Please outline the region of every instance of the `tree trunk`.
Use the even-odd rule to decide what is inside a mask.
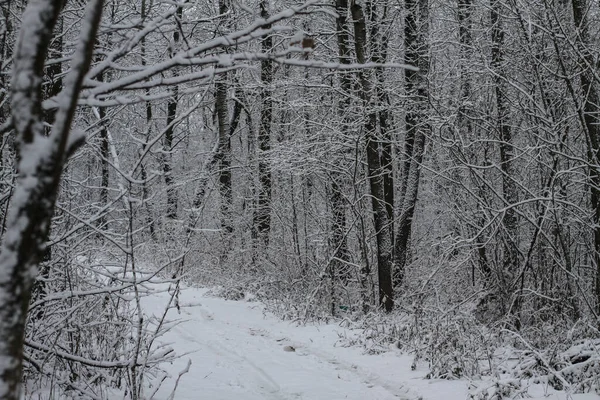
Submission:
[[[100,151],[101,173],[101,181],[99,199],[100,207],[104,207],[108,204],[109,168],[109,147],[106,116],[106,111],[104,107],[98,107],[100,130],[99,136],[100,140]],[[106,213],[98,219],[98,225],[100,229],[104,230],[108,229],[106,217]],[[102,72],[97,78],[99,82],[104,82],[104,73]]]
[[[142,201],[146,209],[146,220],[151,238],[157,240],[155,218],[152,205],[149,200],[150,195],[150,191],[148,187],[146,165],[145,161],[140,161],[140,177],[142,181]],[[144,154],[147,146],[147,143],[152,134],[153,116],[153,110],[151,101],[145,101],[146,127],[145,142],[142,144],[141,153]],[[147,58],[146,37],[144,36],[141,40],[140,46],[141,58],[141,62],[142,66],[147,65]],[[141,17],[144,22],[150,10],[146,0],[142,0],[141,7]],[[107,155],[106,159],[108,160],[108,138],[106,138],[106,149]],[[149,88],[144,91],[149,98],[151,92]],[[108,172],[106,176],[108,182]]]
[[[231,165],[231,147],[229,114],[227,98],[227,73],[224,73],[217,77],[215,106],[217,115],[218,123],[219,151],[219,189],[221,201],[221,227],[224,233],[229,233],[233,232],[232,220],[231,216],[232,198]],[[219,0],[219,11],[221,15],[227,14],[229,10],[225,0]]]
[[[419,71],[405,70],[405,91],[409,101],[408,107],[405,118],[406,133],[405,142],[405,150],[400,189],[400,214],[395,241],[394,268],[394,286],[399,287],[403,284],[412,227],[412,222],[418,194],[421,167],[426,137],[430,130],[428,121],[429,95],[428,81],[429,63],[429,45],[428,41],[429,21],[429,7],[428,0],[406,0],[405,5],[405,64],[418,66]]]
[[[269,236],[271,225],[271,210],[272,176],[270,158],[269,154],[271,147],[271,127],[273,115],[272,89],[271,87],[273,80],[273,63],[269,60],[261,61],[261,75],[262,87],[260,96],[261,102],[261,109],[258,136],[258,145],[259,149],[258,164],[259,187],[257,191],[258,199],[253,218],[253,236],[260,239],[267,247],[269,242]],[[262,37],[262,52],[269,53],[273,46],[273,41],[271,35],[266,35]],[[260,4],[261,12],[261,16],[264,20],[269,17],[267,0],[262,0]],[[264,28],[270,28],[270,24]]]
[[[392,144],[394,141],[390,127],[391,117],[388,106],[389,101],[385,85],[384,69],[381,67],[374,67],[375,79],[375,94],[377,101],[379,129],[378,143],[380,150],[380,161],[384,186],[384,196],[386,208],[390,222],[390,231],[392,243],[394,239],[394,190],[393,167],[393,149]],[[383,10],[380,17],[374,2],[370,1],[366,3],[370,21],[371,29],[370,36],[372,45],[371,60],[374,63],[381,64],[387,62],[388,39],[386,35],[382,35],[381,32],[388,32],[389,27],[386,23],[387,11],[387,2],[382,2],[383,6]]]
[[[346,202],[343,195],[343,175],[338,173],[333,173],[331,181],[330,202],[333,215],[332,234],[332,246],[334,259],[330,266],[332,279],[337,280],[338,276],[343,282],[347,282],[351,278],[351,274],[347,263],[349,260],[348,248],[346,234]],[[349,42],[349,28],[347,20],[348,6],[348,0],[336,0],[336,10],[338,15],[336,21],[338,52],[340,63],[347,65],[351,63],[351,58]],[[352,87],[352,81],[348,72],[342,72],[339,76],[342,93],[341,97],[338,101],[337,112],[341,124],[340,127],[342,137],[348,137],[348,129],[350,121],[345,117],[347,110],[351,103],[350,98]]]
[[[583,107],[584,117],[584,129],[586,130],[589,162],[590,190],[591,205],[593,210],[593,243],[594,253],[592,258],[596,270],[594,283],[596,302],[596,315],[600,317],[600,160],[600,100],[595,75],[597,68],[595,57],[590,49],[593,45],[589,36],[586,14],[590,8],[585,0],[572,0],[573,16],[577,34],[576,41],[580,56],[580,63],[582,70],[580,77],[581,91],[584,95]]]
[[[174,86],[172,90],[172,94],[167,103],[166,126],[164,137],[163,169],[166,188],[167,200],[167,207],[166,214],[167,218],[173,219],[177,219],[177,208],[178,204],[177,195],[177,191],[174,180],[172,168],[172,156],[174,132],[178,101],[178,87]],[[173,35],[173,44],[170,55],[174,56],[177,52],[180,40],[180,36],[178,24],[175,24]],[[182,7],[178,7],[175,18],[180,20],[182,17]]]
[[[461,58],[460,71],[461,75],[460,90],[461,94],[457,118],[457,128],[464,133],[467,141],[473,137],[473,108],[471,104],[473,100],[472,85],[470,74],[468,68],[473,59],[472,42],[472,26],[473,0],[458,0],[459,37]],[[485,245],[486,239],[482,233],[477,233],[476,242],[477,259],[476,262],[483,277],[483,284],[485,288],[491,279],[491,269],[488,262],[487,251]],[[480,214],[484,216],[481,201],[477,201],[477,206]],[[475,285],[475,272],[473,270],[472,275],[472,284]],[[460,176],[456,175],[456,180],[460,181]],[[476,265],[474,262],[473,268],[474,270]]]
[[[15,35],[13,23],[12,23],[10,2],[0,2],[0,24],[5,28],[1,30],[0,39],[0,126],[6,122],[9,116],[10,112],[7,102],[5,101],[8,94],[8,84],[5,72],[5,68],[8,69],[9,62],[7,62],[12,56],[10,45],[12,39]],[[5,64],[7,67],[2,68]],[[0,164],[2,161],[0,158]]]
[[[231,176],[231,150],[228,107],[227,100],[227,91],[226,76],[219,76],[219,80],[216,84],[216,100],[215,104],[217,113],[219,138],[219,189],[221,200],[221,226],[224,232],[231,233],[233,229],[231,218],[232,193]]]
[[[374,108],[377,99],[373,94],[373,84],[367,71],[358,72],[361,89],[361,97],[365,108],[368,112],[365,123],[367,162],[373,214],[377,245],[377,249],[379,296],[379,302],[387,312],[391,311],[394,305],[392,283],[392,253],[393,247],[391,229],[391,221],[388,216],[388,211],[386,205],[384,179],[379,150],[379,141],[377,137],[377,113]],[[355,50],[358,63],[366,63],[367,35],[366,21],[362,7],[358,2],[352,0],[351,11],[354,22]]]
[[[53,39],[50,44],[48,57],[49,61],[49,65],[45,68],[45,81],[43,85],[43,98],[46,100],[54,97],[58,95],[62,89],[63,84],[62,75],[62,62],[58,61],[63,57],[63,18],[59,17],[55,26],[54,31]],[[38,277],[32,289],[32,295],[35,300],[44,296],[46,289],[46,282],[50,276],[50,262],[52,258],[52,248],[48,246],[45,250]],[[44,116],[45,134],[49,135],[55,120],[56,110],[44,110],[43,114]],[[40,309],[36,314],[36,318],[43,318],[43,310]],[[47,241],[50,235],[50,231],[48,231]]]
[[[19,174],[12,207],[8,216],[7,233],[0,252],[0,347],[0,398],[7,400],[18,400],[21,396],[21,383],[24,331],[32,285],[38,265],[45,251],[45,242],[51,221],[64,162],[83,138],[79,137],[69,141],[69,133],[82,83],[91,61],[94,42],[102,11],[102,0],[92,0],[88,4],[80,35],[80,42],[71,62],[71,71],[67,78],[50,137],[46,136],[43,121],[41,82],[50,39],[63,5],[59,0],[31,0],[25,12],[19,42],[15,53],[12,88],[12,101],[13,119],[19,142]]]
[[[515,175],[514,168],[514,152],[511,126],[508,121],[510,112],[507,94],[508,90],[504,65],[504,30],[502,26],[501,5],[500,0],[492,0],[491,9],[492,37],[492,55],[491,66],[494,76],[497,118],[496,125],[499,132],[500,148],[500,169],[502,173],[502,190],[505,212],[502,221],[504,233],[503,244],[504,249],[502,270],[500,274],[500,298],[510,301],[514,301],[515,289],[513,282],[519,269],[518,224],[516,212],[513,206],[517,201],[517,189],[514,179]],[[511,312],[518,312],[518,301],[513,308]],[[503,307],[506,302],[502,301]],[[520,322],[516,321],[517,327]]]

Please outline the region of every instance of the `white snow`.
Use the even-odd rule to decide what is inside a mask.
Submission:
[[[226,300],[210,296],[207,289],[186,288],[180,295],[181,314],[174,309],[169,311],[169,317],[180,322],[160,339],[164,344],[168,343],[181,357],[166,368],[171,377],[153,398],[167,399],[175,381],[191,360],[190,371],[181,376],[174,399],[189,400],[201,399],[222,400],[238,399],[249,400],[282,400],[295,399],[318,400],[342,400],[432,399],[449,400],[472,398],[474,382],[463,380],[428,380],[423,378],[427,373],[426,365],[419,365],[414,372],[411,368],[414,358],[393,349],[386,353],[377,355],[367,355],[358,347],[345,347],[341,346],[357,333],[334,324],[299,326],[296,322],[282,321],[264,311],[264,306],[256,302]],[[149,314],[160,317],[170,294],[163,293],[144,298],[144,307]],[[543,387],[531,392],[540,399],[563,400],[599,400],[600,396],[591,394],[570,396],[544,393]]]

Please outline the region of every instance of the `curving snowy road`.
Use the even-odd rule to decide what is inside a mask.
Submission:
[[[206,289],[189,288],[182,291],[180,298],[181,314],[174,309],[169,310],[168,319],[177,322],[158,340],[159,344],[171,346],[180,357],[165,367],[169,375],[152,399],[197,400],[390,400],[394,399],[451,400],[463,400],[475,398],[471,394],[478,391],[477,386],[494,388],[494,382],[456,380],[452,381],[423,379],[428,372],[427,365],[419,365],[415,371],[411,369],[413,358],[393,350],[380,355],[365,355],[359,347],[341,347],[340,337],[351,338],[357,332],[334,325],[302,326],[279,320],[263,312],[263,306],[257,302],[231,301],[209,296]],[[552,400],[599,400],[600,396],[593,394],[567,396],[564,392],[552,393],[546,385],[531,385],[527,395],[537,399]],[[170,295],[164,291],[145,298],[143,304],[147,314],[160,318]],[[174,397],[170,397],[173,385],[182,370],[190,363],[188,372],[182,375]],[[149,388],[147,396],[155,389]]]
[[[171,318],[178,318],[180,322],[162,337],[161,341],[169,343],[177,353],[185,354],[168,368],[170,373],[175,379],[190,359],[191,363],[189,372],[181,377],[175,399],[241,400],[286,400],[291,399],[330,400],[345,399],[366,400],[413,399],[419,397],[400,384],[387,381],[374,372],[365,369],[362,358],[376,358],[360,354],[360,349],[347,349],[334,347],[339,338],[337,330],[344,331],[334,325],[299,327],[264,315],[260,304],[241,301],[231,301],[205,296],[206,290],[198,289],[186,289],[181,296],[182,311],[178,316],[175,310],[170,311]],[[145,299],[144,304],[148,314],[160,315],[168,298],[168,292]],[[155,395],[156,399],[167,398],[171,388],[165,387]],[[408,369],[408,360],[403,360],[402,365]]]

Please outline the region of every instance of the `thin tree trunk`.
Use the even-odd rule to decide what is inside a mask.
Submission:
[[[9,107],[9,102],[6,101],[8,94],[8,84],[4,68],[9,69],[8,68],[8,61],[12,56],[10,45],[15,34],[11,16],[11,1],[0,2],[0,24],[5,28],[1,30],[0,41],[0,67],[6,65],[6,67],[0,69],[0,126],[6,122],[9,117],[10,112]],[[0,164],[2,161],[0,158]]]
[[[580,63],[582,70],[580,77],[581,91],[584,95],[583,107],[585,128],[587,136],[588,156],[589,160],[590,192],[591,205],[593,210],[593,243],[594,253],[592,258],[596,269],[594,286],[596,299],[596,315],[600,315],[600,97],[598,93],[597,83],[594,76],[597,66],[594,55],[590,49],[592,45],[588,29],[588,22],[586,17],[589,7],[586,0],[572,0],[573,17],[577,34],[576,41],[580,56]]]
[[[146,220],[151,238],[157,240],[155,218],[152,205],[149,200],[150,194],[147,179],[146,163],[142,161],[140,164],[140,177],[142,181],[142,201],[146,209]],[[146,122],[146,133],[145,141],[142,145],[141,154],[144,154],[148,141],[151,136],[153,123],[153,113],[152,104],[149,100],[145,102]],[[142,66],[147,65],[147,60],[146,35],[141,40],[140,46],[141,56],[141,62]],[[150,10],[146,0],[142,0],[141,9],[141,17],[144,22]],[[151,93],[149,88],[145,90],[147,96],[149,97]],[[108,156],[108,137],[106,143],[106,150]]]
[[[57,96],[63,88],[62,71],[62,62],[58,61],[63,57],[63,25],[64,21],[62,17],[59,17],[56,24],[54,31],[53,39],[49,47],[49,64],[45,69],[45,82],[43,86],[43,95],[44,99],[48,99]],[[48,246],[44,252],[43,261],[40,266],[40,271],[39,276],[34,285],[32,291],[33,298],[36,299],[43,297],[46,291],[46,282],[50,276],[50,262],[52,258],[52,248]],[[44,116],[45,134],[49,135],[55,120],[56,110],[44,110],[43,114]],[[37,318],[43,318],[43,311],[41,308],[36,315]],[[50,230],[46,239],[46,242],[50,235]]]
[[[473,0],[458,0],[458,7],[459,32],[460,52],[461,56],[460,67],[461,78],[460,89],[461,97],[458,109],[457,122],[458,129],[465,132],[464,133],[468,141],[473,137],[472,105],[472,86],[471,79],[468,67],[472,60],[472,26]],[[480,272],[483,276],[483,283],[484,287],[488,285],[491,278],[491,269],[488,262],[487,251],[485,246],[486,240],[483,234],[479,234],[476,239],[477,262]],[[476,202],[482,216],[483,214],[482,205],[480,201]],[[475,285],[475,274],[473,270],[472,277],[472,284]],[[457,180],[461,177],[456,176]]]
[[[99,204],[101,208],[108,204],[109,166],[109,147],[107,129],[106,112],[104,107],[98,107],[100,130],[99,136],[100,140],[100,151],[101,173],[101,184],[99,198]],[[98,220],[98,227],[103,230],[108,230],[106,215],[105,213]],[[100,82],[104,82],[104,73],[102,72],[96,79]]]
[[[379,154],[379,141],[377,137],[377,113],[373,108],[374,104],[373,97],[373,85],[367,71],[358,72],[361,89],[361,95],[364,105],[368,111],[365,123],[367,162],[375,231],[376,231],[378,271],[379,301],[386,311],[391,311],[394,304],[392,282],[392,253],[393,247],[391,229],[391,221],[388,217],[385,196],[385,190],[381,160]],[[366,21],[362,7],[358,2],[352,0],[351,11],[354,22],[355,50],[358,63],[366,63],[367,35]]]
[[[173,219],[177,219],[177,209],[178,205],[177,194],[173,174],[172,159],[173,143],[175,124],[174,122],[176,118],[178,101],[178,87],[174,86],[172,90],[172,94],[167,103],[166,126],[164,137],[163,169],[166,188],[167,200],[167,205],[166,214],[167,218]],[[174,56],[178,50],[180,39],[178,24],[175,24],[173,35],[173,47],[171,50],[171,55]],[[180,20],[182,17],[182,7],[178,7],[175,18]]]
[[[63,87],[62,72],[62,62],[60,60],[63,56],[63,18],[60,16],[54,30],[53,40],[50,45],[48,57],[49,61],[45,71],[44,98],[47,99],[54,97],[59,94]],[[55,119],[56,109],[44,110],[44,121],[46,124],[46,134],[50,133],[51,127],[54,123]]]
[[[385,85],[384,69],[381,67],[375,67],[375,94],[378,105],[379,136],[380,160],[384,185],[384,197],[390,225],[391,240],[394,241],[394,191],[393,162],[392,133],[389,128],[391,117],[388,106],[389,101]],[[371,61],[378,64],[384,64],[387,60],[388,38],[381,33],[381,31],[387,31],[386,19],[388,10],[386,2],[382,2],[383,6],[383,10],[380,17],[375,3],[369,0],[366,5],[370,19],[371,30],[370,33],[371,42],[373,46],[371,54]]]
[[[509,107],[507,94],[508,88],[504,65],[504,30],[502,25],[501,6],[500,0],[492,0],[491,9],[492,35],[492,60],[491,65],[494,75],[494,81],[496,100],[497,121],[496,125],[499,131],[500,147],[500,167],[502,174],[502,190],[504,205],[506,209],[502,220],[504,231],[504,242],[503,269],[499,276],[501,280],[500,298],[514,302],[515,287],[513,287],[513,280],[519,268],[518,238],[518,222],[516,212],[512,205],[517,202],[517,190],[514,178],[514,151],[512,135],[512,129],[509,123]],[[512,308],[512,312],[518,312],[518,301]],[[517,327],[520,322],[516,321]]]
[[[332,247],[334,250],[334,259],[330,266],[332,279],[336,280],[339,276],[343,282],[347,282],[351,275],[347,263],[349,260],[348,248],[346,236],[346,202],[343,196],[343,178],[342,174],[334,173],[332,175],[330,195],[330,202],[333,215],[332,234]],[[338,15],[336,21],[339,62],[347,65],[351,63],[349,28],[347,20],[348,6],[348,0],[336,0],[336,10]],[[352,88],[352,81],[350,75],[346,72],[342,72],[339,76],[341,89],[343,93],[338,101],[338,106],[337,113],[341,124],[340,128],[342,137],[348,137],[349,123],[346,113],[350,105],[350,96]]]
[[[227,85],[224,81],[227,76],[221,76],[216,84],[216,98],[215,105],[217,113],[219,138],[219,149],[218,153],[219,163],[219,190],[221,197],[221,211],[222,217],[221,222],[221,226],[224,232],[231,233],[233,229],[231,218],[232,191],[231,178],[231,150],[228,107],[227,100]]]
[[[219,189],[221,201],[221,227],[224,233],[229,233],[233,232],[233,228],[231,214],[232,201],[231,162],[231,138],[227,93],[228,89],[227,82],[228,73],[224,73],[217,77],[215,105],[218,123],[219,151]],[[226,0],[219,0],[219,13],[223,16],[227,14],[229,10]]]
[[[11,65],[8,61],[12,58],[12,44],[16,35],[13,20],[13,9],[11,0],[6,2],[0,2],[0,26],[4,26],[0,39],[0,127],[4,127],[10,118],[11,113],[9,97],[8,70]],[[0,201],[0,244],[5,231],[5,224],[8,208],[10,204],[10,195],[12,192],[12,183],[14,180],[14,172],[7,181],[0,182],[0,196],[2,196],[2,201]],[[7,165],[5,158],[4,152],[0,152],[0,168],[6,169]],[[3,130],[0,134],[0,143],[8,143],[12,148],[11,141],[4,138],[7,132]]]
[[[271,127],[273,116],[272,90],[271,86],[273,81],[273,63],[269,60],[265,60],[261,62],[261,75],[262,87],[260,96],[261,100],[261,109],[258,136],[259,155],[258,160],[258,166],[259,186],[257,191],[258,199],[253,218],[253,236],[260,239],[267,247],[269,242],[269,235],[271,227],[271,211],[272,177],[271,166],[269,158],[269,154],[271,147]],[[262,51],[266,53],[270,52],[273,46],[273,41],[271,35],[265,35],[262,39]],[[268,8],[268,0],[262,0],[260,4],[261,12],[261,17],[265,19],[269,17]],[[264,28],[270,28],[270,25]]]

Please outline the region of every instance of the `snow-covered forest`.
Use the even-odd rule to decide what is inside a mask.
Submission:
[[[0,399],[196,399],[205,388],[209,399],[461,399],[486,400],[551,395],[593,399],[600,391],[600,4],[589,0],[0,0]],[[286,387],[297,377],[304,377],[304,387]],[[221,365],[235,372],[223,376]]]

